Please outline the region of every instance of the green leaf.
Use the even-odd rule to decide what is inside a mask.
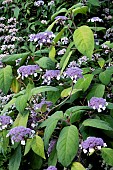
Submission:
[[[54,46],[51,46],[50,49],[49,54],[49,58],[53,61],[55,62],[56,60],[55,59],[56,51]]]
[[[69,116],[78,111],[83,110],[89,110],[93,109],[87,106],[75,106],[73,107],[72,107],[66,110],[65,114],[63,115],[68,116]]]
[[[86,14],[88,10],[88,7],[87,6],[83,6],[81,7],[77,7],[77,8],[72,10],[72,12],[74,15],[79,13]]]
[[[71,125],[71,126],[64,127],[62,130],[58,139],[57,146],[57,154],[59,162],[65,167],[66,167],[71,164],[72,161],[76,155],[78,150],[79,142],[78,131],[76,127],[76,126]]]
[[[91,59],[92,57],[93,52],[94,48],[94,37],[93,33],[90,28],[90,27],[83,25],[85,26],[82,26],[75,30],[73,37],[75,45],[79,52]]]
[[[55,146],[49,156],[48,161],[48,166],[56,166],[57,162],[57,151]]]
[[[7,94],[11,86],[13,75],[12,74],[12,70],[11,66],[7,65],[9,66],[5,66],[7,67],[1,69],[0,72],[0,89],[6,94]]]
[[[106,122],[98,119],[89,119],[85,120],[82,124],[85,126],[95,127],[95,128],[107,130],[113,131],[113,130],[110,126],[109,123]]]
[[[27,105],[28,95],[26,94],[24,95],[22,95],[16,98],[15,105],[17,110],[22,114],[23,114],[24,110],[25,109]]]
[[[53,41],[54,41],[55,44],[58,42],[64,32],[67,27],[64,27],[55,37]]]
[[[27,125],[29,113],[28,112],[24,115],[18,114],[18,115],[13,124],[13,127],[22,126],[26,127]]]
[[[33,139],[33,141],[31,147],[34,152],[41,157],[45,159],[44,146],[44,145],[43,141],[41,137],[36,135]]]
[[[16,54],[8,55],[5,57],[3,57],[2,62],[7,64],[18,59],[26,57],[26,59],[29,54],[30,56],[30,53],[28,52],[26,53]]]
[[[53,114],[47,119],[42,123],[41,123],[40,127],[44,127],[47,126],[54,120],[58,121],[59,120],[63,118],[63,112],[61,111],[57,111]]]
[[[66,59],[68,56],[72,47],[74,44],[75,43],[71,42],[68,47],[65,53],[61,59],[60,64],[61,69],[62,68]]]
[[[99,58],[98,61],[99,66],[100,66],[102,69],[105,63],[105,60],[103,58]]]
[[[102,148],[101,151],[101,155],[104,160],[108,165],[113,166],[113,149],[109,148]]]
[[[48,70],[55,69],[55,64],[50,58],[46,57],[44,57],[40,58],[37,62],[36,60],[37,65],[38,63],[40,67]]]
[[[29,156],[30,162],[30,169],[35,170],[40,170],[43,164],[43,159],[41,157],[34,153],[33,153]]]
[[[14,15],[16,18],[17,20],[19,15],[20,10],[18,6],[17,5],[14,9]]]
[[[79,8],[77,7],[82,7],[83,4],[81,3],[77,3],[77,4],[72,6],[72,7],[68,9],[69,12],[73,10],[74,9]]]
[[[98,31],[96,32],[106,30],[106,28],[104,27],[89,27],[94,31]]]
[[[100,73],[99,75],[99,79],[104,85],[108,85],[110,83],[111,77],[111,73],[110,72],[106,70],[106,71]]]
[[[67,11],[67,9],[66,8],[62,8],[62,9],[55,13],[51,16],[51,20],[55,20],[54,19],[58,14],[62,13],[66,13]]]
[[[56,127],[58,120],[59,119],[52,119],[46,127],[44,133],[44,140],[45,148],[47,151],[49,144],[49,140],[51,136],[54,131],[54,130]]]
[[[14,77],[12,81],[11,88],[12,92],[17,93],[19,92],[21,87],[21,83],[15,78]]]
[[[1,113],[1,114],[5,113],[8,109],[9,108],[15,103],[16,99],[17,98],[12,98],[4,107]]]
[[[91,74],[88,74],[84,75],[84,77],[77,80],[76,84],[75,84],[74,88],[78,89],[78,88],[83,90],[85,92],[88,88],[90,85],[93,78],[93,75]]]
[[[74,162],[71,167],[71,170],[86,170],[81,163],[77,162]]]
[[[78,93],[76,92],[83,90],[81,89],[73,89],[73,91],[71,86],[70,88],[64,89],[61,93],[61,97],[65,97],[70,96],[73,94]]]
[[[9,160],[9,170],[19,170],[19,168],[21,160],[21,146],[19,145],[14,152],[13,156],[12,154]]]
[[[70,122],[73,123],[79,121],[80,121],[81,117],[82,117],[84,112],[86,112],[86,110],[79,110],[75,112],[72,112],[72,114],[70,118]]]
[[[33,88],[31,91],[32,95],[35,95],[39,93],[50,91],[58,91],[59,89],[55,87],[49,86],[41,86],[39,87]]]
[[[46,31],[51,31],[57,21],[56,19],[47,29]]]
[[[67,65],[70,58],[72,54],[72,51],[70,51],[66,58],[65,59],[65,60],[62,67],[61,71],[61,75],[62,74]]]
[[[88,0],[89,3],[94,6],[100,6],[99,0]]]
[[[27,139],[27,141],[25,147],[24,156],[30,151],[33,140],[34,139]]]
[[[87,96],[87,98],[88,100],[93,97],[103,97],[105,89],[105,85],[99,84],[95,84],[91,89]]]

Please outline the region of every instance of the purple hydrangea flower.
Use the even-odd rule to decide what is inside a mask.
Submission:
[[[53,149],[57,141],[56,139],[52,139],[49,144],[48,151],[47,150],[48,156],[49,156]]]
[[[64,48],[58,52],[58,55],[63,55],[66,51],[66,49]]]
[[[88,100],[88,106],[94,108],[92,109],[97,109],[99,113],[100,111],[101,113],[101,111],[106,109],[106,107],[108,104],[105,99],[96,97],[92,97],[90,100],[89,102]]]
[[[47,101],[43,99],[39,104],[35,103],[37,104],[34,104],[34,110],[41,109],[43,105],[46,105],[48,108],[52,106],[54,104],[50,101]]]
[[[49,170],[56,170],[58,169],[54,166],[50,166],[46,169]]]
[[[1,116],[0,117],[0,131],[1,131],[7,128],[8,126],[9,125],[13,123],[13,121],[10,116],[7,116],[3,115]]]
[[[105,144],[102,138],[93,137],[89,137],[84,141],[82,142],[80,146],[81,148],[82,150],[83,148],[83,152],[86,153],[88,152],[91,153],[95,151],[95,149],[100,150],[102,146],[103,147],[106,147],[107,146],[106,143]]]
[[[22,145],[25,145],[25,138],[29,138],[33,137],[33,136],[35,132],[29,128],[28,128],[21,126],[17,126],[19,127],[16,127],[10,130],[6,137],[9,137],[10,135],[11,139],[13,145],[15,141],[16,142],[21,142]]]
[[[76,82],[79,78],[83,78],[82,71],[80,68],[76,67],[69,67],[69,69],[68,67],[64,73],[64,76],[69,77],[73,80],[74,83],[76,83]]]
[[[46,45],[51,43],[52,41],[52,39],[54,36],[53,32],[47,31],[43,32],[41,32],[37,34],[33,34],[29,35],[30,39],[29,40],[31,41],[38,42],[37,45],[37,46],[41,45],[39,46],[44,45]]]
[[[22,79],[24,79],[24,77],[28,77],[30,75],[34,75],[35,78],[37,75],[36,71],[41,69],[40,68],[38,65],[28,65],[26,66],[21,66],[17,71],[20,76],[22,76]]]
[[[94,17],[90,19],[88,19],[88,22],[103,22],[103,20],[98,17]]]
[[[44,78],[43,84],[46,83],[49,85],[50,84],[52,79],[56,78],[58,81],[60,78],[60,70],[47,70],[46,72],[42,77],[43,80]]]
[[[65,16],[58,16],[54,18],[56,19],[54,20],[57,20],[57,23],[64,24],[65,22],[68,18]]]
[[[34,6],[43,6],[44,5],[44,1],[42,0],[38,0],[40,1],[35,1],[34,4]]]

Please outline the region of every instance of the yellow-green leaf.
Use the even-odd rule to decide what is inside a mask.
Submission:
[[[82,164],[78,162],[74,162],[72,165],[71,170],[85,170],[85,169]]]

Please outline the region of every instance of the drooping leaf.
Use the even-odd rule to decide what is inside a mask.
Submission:
[[[24,110],[25,109],[27,105],[28,95],[24,94],[26,95],[22,95],[16,98],[15,105],[17,110],[22,114],[23,114]]]
[[[33,139],[33,141],[31,145],[32,150],[38,155],[43,158],[45,159],[44,146],[44,145],[43,141],[41,137],[36,135]]]
[[[83,6],[81,7],[77,7],[77,8],[72,10],[72,13],[75,15],[79,13],[86,14],[88,10],[88,7],[87,6]]]
[[[71,126],[64,127],[62,130],[58,139],[57,146],[57,154],[59,162],[65,167],[66,167],[71,164],[72,160],[73,160],[77,153],[79,142],[78,134],[78,130],[77,130],[76,126],[71,125]]]
[[[19,15],[20,9],[17,5],[14,9],[14,15],[16,18],[17,20]]]
[[[90,28],[90,27],[83,25],[85,26],[82,26],[75,30],[73,37],[75,45],[79,52],[91,59],[92,57],[93,52],[94,48],[94,37],[93,33]]]
[[[104,85],[108,85],[110,83],[111,77],[111,73],[110,72],[106,70],[106,71],[100,73],[99,75],[99,79]]]
[[[113,166],[113,149],[109,148],[102,148],[101,151],[101,155],[104,160],[108,165]]]
[[[9,162],[9,170],[19,170],[19,168],[21,160],[21,146],[19,145],[14,152],[14,154],[10,157]]]
[[[46,31],[51,31],[57,21],[55,20],[47,29]]]
[[[35,95],[42,92],[53,91],[58,91],[58,88],[50,86],[42,86],[34,88],[31,90],[32,95]]]
[[[56,51],[54,46],[51,46],[50,49],[49,54],[49,58],[53,61],[55,62],[56,60],[55,59]]]
[[[61,93],[61,97],[65,97],[70,96],[73,94],[78,93],[76,92],[83,90],[81,89],[73,89],[70,87],[71,88],[64,89]]]
[[[66,13],[67,11],[67,9],[66,8],[62,8],[62,9],[55,13],[51,16],[51,20],[53,20],[58,14],[62,13]]]
[[[105,60],[103,58],[99,58],[98,61],[99,66],[100,66],[102,69],[105,63]]]
[[[25,147],[24,156],[30,151],[33,140],[33,138],[31,139],[27,139],[27,141]]]
[[[110,126],[109,123],[106,122],[102,120],[98,119],[86,119],[82,124],[85,126],[94,127],[100,129],[108,130],[113,131],[113,130]]]
[[[64,27],[55,37],[53,41],[54,41],[55,44],[58,42],[64,32],[67,27]]]
[[[11,66],[7,65],[9,66],[7,66],[4,68],[0,69],[0,89],[6,94],[7,94],[11,86],[13,75],[12,74],[12,70]]]
[[[33,152],[30,156],[30,168],[33,170],[40,170],[43,164],[43,158],[34,153]]]
[[[89,3],[94,6],[100,6],[99,0],[88,0]]]
[[[72,7],[68,9],[69,12],[73,10],[74,9],[79,8],[77,7],[82,7],[83,4],[82,3],[78,3],[72,6]]]
[[[81,163],[79,162],[74,162],[71,167],[71,170],[85,170],[85,169]]]
[[[27,125],[27,124],[29,113],[27,112],[28,113],[21,115],[23,114],[18,114],[16,119],[15,120],[13,124],[13,127],[22,126],[26,127]]]
[[[50,58],[46,57],[44,57],[40,58],[37,62],[36,60],[37,65],[38,63],[40,67],[48,70],[55,69],[55,64]]]
[[[107,29],[104,27],[89,27],[94,31],[102,31]]]
[[[103,97],[105,89],[105,85],[101,84],[95,84],[91,89],[87,96],[87,98],[88,100],[93,97]]]
[[[57,162],[57,153],[56,148],[55,146],[49,156],[48,161],[48,166],[56,166]]]
[[[21,85],[19,81],[15,78],[12,80],[11,89],[14,93],[18,93],[20,91]]]

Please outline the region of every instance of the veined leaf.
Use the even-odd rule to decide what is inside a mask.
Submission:
[[[98,119],[86,119],[83,123],[84,126],[88,126],[93,127],[100,129],[108,130],[113,131],[113,130],[110,126],[109,123],[106,122],[102,120]]]
[[[76,92],[83,90],[81,89],[73,89],[73,91],[71,86],[70,88],[64,89],[61,93],[61,97],[66,97],[70,95],[71,96],[73,94],[78,93]]]
[[[86,170],[81,163],[77,162],[74,162],[72,165],[71,170]]]
[[[64,27],[55,37],[53,41],[54,41],[55,44],[58,42],[64,32],[67,27]]]
[[[88,7],[87,6],[83,6],[81,7],[77,7],[77,8],[72,10],[72,13],[75,15],[79,13],[86,14],[88,10]]]
[[[36,60],[37,65],[38,63],[40,67],[48,70],[55,69],[55,64],[50,58],[46,57],[44,57],[40,58],[37,62]]]
[[[55,62],[56,60],[55,59],[56,51],[54,46],[51,46],[50,49],[49,54],[49,58],[53,61]]]
[[[79,52],[91,59],[92,57],[93,52],[94,48],[94,37],[93,33],[90,28],[90,27],[83,25],[85,26],[82,26],[75,30],[73,37],[75,45]]]
[[[34,152],[41,157],[45,159],[44,146],[44,144],[42,138],[39,136],[35,136],[31,145],[31,147]]]
[[[17,5],[14,9],[14,15],[16,18],[17,20],[19,15],[20,9]]]
[[[99,66],[100,66],[102,69],[105,63],[105,60],[103,58],[99,58],[98,61]]]
[[[33,138],[31,139],[27,139],[27,141],[25,147],[24,156],[30,151],[33,140]]]
[[[27,105],[28,95],[26,94],[24,95],[22,95],[16,98],[15,105],[17,110],[22,114],[24,111],[24,110]]]
[[[79,144],[78,131],[76,127],[76,126],[71,125],[71,126],[64,127],[62,130],[58,139],[57,146],[57,154],[59,162],[65,167],[66,167],[71,164],[72,160],[73,160],[77,153]]]
[[[7,94],[11,86],[13,75],[12,74],[12,70],[11,66],[7,65],[9,66],[7,66],[4,68],[0,69],[0,89],[6,94]]]
[[[105,85],[108,85],[110,83],[111,77],[111,73],[110,72],[106,70],[106,71],[100,73],[99,76],[100,81]]]
[[[26,127],[27,125],[29,113],[28,112],[24,115],[25,114],[21,115],[23,114],[18,114],[16,119],[15,120],[13,124],[13,128],[18,126],[22,126]]]
[[[88,2],[92,5],[96,6],[100,6],[99,0],[88,0]]]
[[[113,149],[109,148],[102,148],[101,151],[101,155],[104,160],[108,165],[113,166]]]

